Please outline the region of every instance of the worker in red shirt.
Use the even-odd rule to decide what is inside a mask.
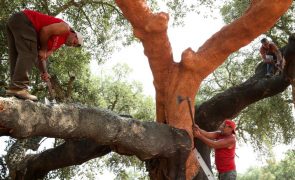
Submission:
[[[46,64],[47,58],[55,51],[64,44],[68,46],[77,47],[81,46],[83,43],[83,37],[79,32],[75,32],[67,23],[60,19],[31,10],[25,10],[14,14],[10,17],[7,23],[7,31],[10,68],[10,75],[11,81],[9,87],[6,92],[7,95],[17,97],[22,99],[37,100],[36,96],[32,95],[28,92],[29,80],[29,75],[34,64],[39,68],[41,75],[42,81],[48,81],[50,77],[47,71]]]
[[[266,38],[263,38],[261,41],[262,45],[260,48],[260,53],[263,61],[266,65],[267,67],[267,71],[266,75],[267,77],[271,77],[273,75],[274,71],[274,65],[282,73],[284,61],[282,56],[281,53],[277,47],[273,42],[269,42]]]
[[[219,180],[236,180],[237,175],[235,163],[235,154],[236,142],[235,131],[236,125],[234,121],[227,119],[220,126],[218,131],[210,132],[208,132],[202,129],[197,126],[193,127],[193,135],[200,140],[210,147],[215,149],[215,162],[217,169],[219,173],[219,177],[218,175]]]

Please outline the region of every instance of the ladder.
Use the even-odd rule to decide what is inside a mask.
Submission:
[[[197,150],[198,149],[194,149],[194,152],[200,164],[200,165],[202,168],[208,179],[209,180],[215,180],[215,179],[212,173],[203,159],[201,155]]]

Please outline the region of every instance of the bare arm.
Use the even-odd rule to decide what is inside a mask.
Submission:
[[[207,138],[212,139],[216,139],[217,137],[220,133],[220,131],[208,132],[202,129],[198,126],[196,125],[197,126],[193,127],[193,131],[195,134],[195,131],[199,131],[201,134]]]
[[[37,67],[39,70],[41,74],[41,78],[44,82],[49,81],[50,77],[50,75],[48,73],[47,69],[46,60],[38,60],[37,63]]]
[[[51,24],[42,28],[40,32],[40,37],[39,35],[40,41],[40,48],[39,55],[41,60],[43,60],[47,58],[51,53],[47,52],[47,43],[50,37],[54,35],[59,35],[70,31],[70,28],[68,24],[64,22],[59,22],[61,23],[57,23]]]
[[[266,63],[267,62],[266,55],[265,51],[262,49],[260,49],[260,53],[262,60]]]
[[[278,61],[281,62],[283,60],[282,55],[279,49],[275,46],[275,54],[277,58]]]
[[[47,73],[47,71],[46,60],[38,60],[37,64],[38,62],[37,66],[41,74],[42,73]]]
[[[215,149],[222,148],[229,148],[233,146],[236,141],[235,137],[232,135],[227,138],[218,140],[217,141],[215,140],[210,139],[206,137],[199,131],[194,131],[194,137],[195,137],[199,139],[203,142],[210,147]]]
[[[202,141],[207,145],[212,148],[216,149],[221,148],[228,148],[233,146],[235,142],[236,141],[234,137],[232,136],[228,138],[219,140],[217,141],[206,138],[206,137],[202,135],[198,138]]]

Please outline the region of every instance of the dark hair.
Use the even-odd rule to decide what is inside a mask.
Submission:
[[[75,33],[74,29],[70,27],[70,32]]]
[[[262,38],[264,39],[261,39],[261,43],[264,43],[268,41],[266,38]]]

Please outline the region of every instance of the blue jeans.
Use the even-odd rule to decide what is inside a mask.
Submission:
[[[220,180],[236,180],[237,176],[237,174],[236,170],[232,170],[234,171],[231,171],[223,173],[219,173],[218,178]]]
[[[272,74],[272,73],[274,66],[273,64],[266,64],[267,66],[267,74]]]

